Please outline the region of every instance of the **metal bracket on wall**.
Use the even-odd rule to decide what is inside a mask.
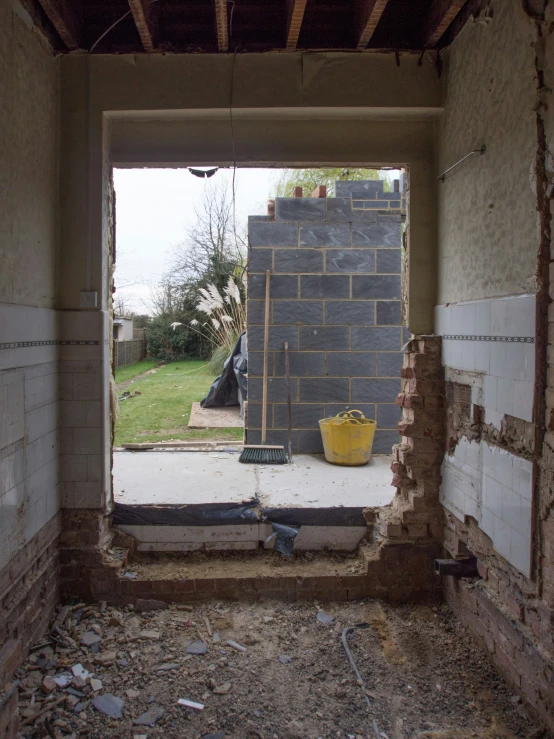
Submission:
[[[446,175],[454,169],[464,161],[470,157],[476,154],[483,155],[486,151],[486,146],[483,144],[479,149],[473,150],[442,173],[437,179],[444,183]]]

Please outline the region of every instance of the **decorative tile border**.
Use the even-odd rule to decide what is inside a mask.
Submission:
[[[0,343],[0,350],[7,349],[24,348],[42,346],[65,346],[72,345],[70,346],[79,345],[99,345],[104,342],[97,340],[39,340],[35,341],[7,342]],[[108,343],[106,340],[104,343]]]
[[[520,337],[498,336],[470,335],[443,335],[442,340],[455,340],[478,341],[503,342],[528,343],[535,343],[535,337]]]

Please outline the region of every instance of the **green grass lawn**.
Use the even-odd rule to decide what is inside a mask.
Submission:
[[[115,380],[117,384],[127,381],[149,370],[154,368],[160,364],[160,360],[144,360],[134,364],[120,368],[115,371]]]
[[[240,428],[224,429],[187,429],[192,403],[201,400],[206,394],[215,378],[208,372],[206,363],[201,361],[182,361],[167,364],[149,375],[132,383],[127,389],[131,392],[140,391],[140,396],[120,402],[119,416],[115,426],[115,436],[114,445],[119,446],[124,443],[136,443],[153,441],[217,439],[242,440],[244,431]],[[116,376],[117,382],[123,382],[120,377]],[[133,369],[129,367],[121,371]],[[142,372],[151,367],[146,367]]]

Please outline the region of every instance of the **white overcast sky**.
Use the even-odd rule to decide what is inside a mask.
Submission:
[[[223,180],[231,189],[232,169],[221,169],[210,179],[194,177],[187,169],[116,169],[114,173],[116,196],[116,232],[117,254],[115,277],[116,297],[123,296],[129,311],[137,313],[151,313],[150,298],[153,288],[168,270],[172,247],[184,240],[187,230],[195,222],[194,206],[201,204],[203,191],[207,184]],[[280,173],[279,169],[245,168],[236,170],[235,186],[237,227],[245,223],[249,215],[267,214],[267,200],[273,192]],[[396,170],[386,174],[391,178],[400,175]]]
[[[117,256],[115,278],[117,293],[125,298],[131,310],[138,313],[149,312],[149,300],[151,289],[168,269],[168,260],[172,247],[184,239],[186,230],[194,223],[194,206],[200,204],[206,183],[214,183],[217,179],[227,181],[231,188],[232,170],[219,170],[211,179],[197,178],[185,169],[116,169],[114,173],[116,200]],[[267,201],[279,174],[279,169],[237,169],[235,186],[237,224],[244,223],[249,215],[267,214]]]

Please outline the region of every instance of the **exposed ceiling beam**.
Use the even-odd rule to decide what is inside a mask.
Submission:
[[[136,26],[144,49],[148,53],[155,51],[155,44],[154,39],[155,35],[151,18],[151,4],[150,0],[128,0],[132,15]]]
[[[75,50],[80,48],[80,23],[75,8],[76,3],[72,3],[68,0],[39,0],[40,5],[65,45],[70,50]]]
[[[444,34],[458,13],[465,4],[466,0],[434,0],[430,8],[424,27],[424,48],[433,48]]]
[[[389,1],[390,0],[359,0],[355,5],[358,18],[357,27],[357,49],[360,50],[366,49],[372,37],[382,15]]]
[[[286,43],[286,48],[288,51],[292,51],[296,50],[306,7],[306,0],[288,0],[287,6],[288,10],[287,38]]]
[[[228,18],[227,9],[227,0],[215,0],[216,25],[218,49],[221,52],[227,52],[229,48]]]

